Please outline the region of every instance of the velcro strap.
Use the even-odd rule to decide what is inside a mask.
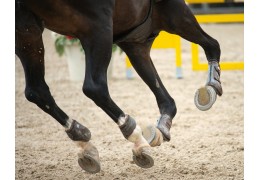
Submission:
[[[224,93],[223,92],[220,80],[220,72],[221,72],[219,64],[217,61],[212,61],[208,63],[209,65],[208,75],[208,79],[206,83],[206,85],[212,86],[215,90],[218,95],[220,96]]]
[[[120,126],[119,127],[122,133],[126,139],[128,139],[130,135],[131,135],[136,127],[136,123],[134,119],[128,115],[126,115],[126,119],[124,124]]]
[[[172,119],[169,115],[165,114],[164,114],[162,115],[161,116],[159,120],[158,119],[157,127],[161,132],[163,135],[164,142],[165,141],[170,141],[171,137],[170,133],[170,129],[172,125]]]
[[[74,141],[82,141],[87,142],[89,141],[91,137],[91,133],[89,129],[79,123],[75,120],[74,119],[71,125],[70,129],[66,130],[65,131],[71,140],[72,139]]]

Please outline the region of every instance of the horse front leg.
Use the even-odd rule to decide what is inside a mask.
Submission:
[[[85,163],[85,170],[92,173],[100,171],[100,166],[99,161],[98,152],[94,146],[90,143],[91,135],[90,130],[75,120],[69,117],[56,103],[44,78],[45,74],[44,59],[44,48],[42,38],[43,27],[40,25],[39,21],[33,14],[28,11],[23,7],[20,7],[16,12],[16,32],[15,36],[16,38],[15,50],[17,55],[22,63],[25,75],[26,86],[25,89],[25,95],[28,101],[34,103],[45,112],[52,116],[55,119],[63,126],[69,138],[75,142],[81,147],[81,151],[87,154],[83,160],[79,159],[79,164]]]
[[[130,142],[134,143],[133,152],[133,159],[137,165],[143,168],[148,168],[152,167],[154,163],[153,159],[150,154],[149,150],[150,146],[142,135],[142,132],[134,119],[128,115],[123,112],[115,103],[110,96],[107,83],[107,69],[110,61],[112,50],[113,37],[112,32],[112,19],[107,17],[103,17],[100,13],[96,16],[105,19],[91,23],[96,25],[90,29],[94,30],[86,33],[84,37],[80,38],[86,57],[86,67],[85,78],[83,86],[83,91],[85,95],[94,101],[94,103],[110,116],[120,129],[124,137]]]
[[[131,142],[134,143],[134,146],[132,150],[133,154],[133,159],[135,163],[139,166],[143,168],[149,168],[153,166],[154,165],[154,161],[152,157],[151,156],[151,151],[150,146],[145,138],[144,138],[142,130],[136,123],[136,122],[133,118],[128,115],[124,115],[126,116],[121,116],[118,121],[119,128],[126,139]]]
[[[208,78],[205,86],[198,89],[195,94],[194,101],[197,108],[202,111],[206,111],[206,110],[210,109],[215,102],[217,98],[217,95],[221,96],[223,92],[222,93],[222,88],[220,80],[220,66],[218,61],[209,61],[208,66]]]
[[[177,110],[175,103],[173,99],[169,94],[165,88],[154,66],[150,57],[150,51],[151,45],[153,41],[151,39],[145,43],[120,43],[119,45],[127,54],[133,66],[139,75],[149,87],[155,95],[161,116],[157,122],[156,128],[152,125],[147,127],[143,129],[143,133],[145,137],[151,146],[158,146],[164,141],[170,141],[171,137],[170,133],[170,129],[172,125],[172,120],[176,114]]]

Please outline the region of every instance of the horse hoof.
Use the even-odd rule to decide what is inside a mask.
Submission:
[[[78,158],[78,163],[81,168],[86,171],[90,173],[94,173],[92,174],[100,172],[101,169],[99,161],[98,161],[94,158],[88,155],[86,155],[82,158]]]
[[[148,126],[143,129],[142,130],[143,136],[149,144],[149,145],[153,147],[158,146],[162,145],[163,139],[162,133],[154,126],[150,125]]]
[[[198,109],[202,111],[206,111],[206,110],[210,109],[215,102],[217,97],[217,95],[213,87],[209,86],[205,86],[197,90],[195,94],[194,101],[195,104]]]
[[[133,160],[135,163],[137,165],[142,168],[150,168],[154,165],[154,161],[152,157],[151,158],[150,153],[147,148],[149,147],[145,147],[141,150],[143,151],[138,155],[133,151]]]
[[[90,173],[96,173],[100,172],[101,168],[99,159],[99,155],[97,149],[93,146],[89,147],[86,147],[82,152],[78,154],[78,163],[81,168],[86,171]]]

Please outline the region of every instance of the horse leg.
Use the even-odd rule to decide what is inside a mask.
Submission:
[[[42,38],[43,27],[41,26],[41,22],[31,13],[24,8],[20,8],[16,13],[17,17],[16,26],[16,53],[20,59],[24,69],[26,84],[25,91],[25,95],[27,99],[31,102],[35,103],[37,106],[50,115],[55,119],[64,127],[66,132],[70,139],[74,141],[81,147],[83,152],[88,155],[83,156],[86,158],[79,157],[79,163],[82,167],[83,162],[86,167],[82,169],[84,169],[89,172],[96,172],[100,171],[100,167],[98,153],[96,149],[89,141],[91,137],[91,134],[88,128],[85,127],[76,121],[71,119],[70,117],[59,108],[51,94],[48,86],[45,81],[44,77],[45,73],[44,64],[44,48]]]
[[[177,110],[173,98],[169,94],[163,84],[154,66],[150,57],[150,50],[153,40],[149,40],[144,43],[119,43],[119,45],[127,54],[133,66],[139,75],[149,87],[154,94],[155,95],[160,112],[161,115],[157,123],[157,128],[161,131],[159,131],[151,126],[147,130],[151,132],[146,138],[151,146],[157,146],[162,143],[162,139],[165,141],[170,141],[171,138],[170,133],[170,129],[172,124],[172,120],[176,114]],[[162,132],[163,138],[160,137]]]
[[[119,127],[124,137],[129,141],[134,143],[133,152],[134,156],[133,158],[137,165],[143,168],[147,168],[152,167],[154,163],[149,151],[150,146],[142,135],[141,129],[133,118],[123,112],[115,103],[111,98],[109,92],[107,84],[107,70],[111,56],[112,50],[113,39],[112,24],[112,13],[109,9],[109,5],[103,8],[108,9],[107,13],[102,14],[97,12],[92,12],[93,14],[97,13],[98,20],[92,22],[93,27],[89,28],[89,30],[83,36],[79,38],[85,52],[86,58],[86,67],[85,78],[83,86],[83,91],[85,95],[94,101],[97,106],[98,106],[111,117],[114,121]]]
[[[164,3],[166,4],[161,3],[160,8],[169,13],[165,14],[163,18],[169,23],[165,23],[163,28],[168,32],[176,34],[189,41],[200,45],[204,49],[206,57],[208,61],[208,77],[206,82],[206,86],[198,90],[195,95],[195,103],[197,107],[201,110],[209,110],[214,103],[216,99],[217,95],[221,96],[223,92],[220,80],[220,68],[219,64],[221,51],[220,46],[217,40],[216,40],[210,36],[201,28],[193,14],[185,2],[181,0],[176,1],[167,1],[171,4]]]

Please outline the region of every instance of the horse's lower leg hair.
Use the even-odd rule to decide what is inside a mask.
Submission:
[[[129,141],[134,143],[134,149],[135,153],[140,153],[139,149],[144,147],[146,146],[150,146],[144,137],[143,138],[142,131],[139,125],[137,125],[134,119],[128,115],[124,115],[126,116],[121,116],[118,121],[118,124],[121,131],[125,138]]]

